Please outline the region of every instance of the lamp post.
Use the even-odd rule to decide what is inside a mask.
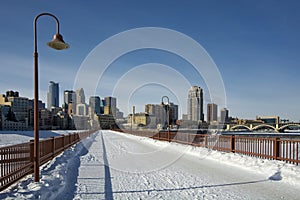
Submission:
[[[61,50],[69,48],[69,45],[64,42],[62,35],[59,34],[59,22],[57,18],[57,17],[52,14],[48,13],[41,13],[34,18],[34,55],[33,53],[34,59],[34,180],[35,182],[39,182],[39,159],[40,155],[39,150],[39,108],[38,103],[39,97],[38,92],[39,94],[38,87],[38,61],[37,40],[37,21],[39,17],[47,15],[55,19],[56,23],[56,33],[54,36],[52,41],[47,43],[48,46],[57,50]]]
[[[167,105],[168,107],[168,140],[170,143],[170,106],[169,97],[167,96],[163,96],[161,102],[162,100],[161,105],[165,106],[163,105],[165,105],[164,102],[164,98],[166,98],[168,103]]]

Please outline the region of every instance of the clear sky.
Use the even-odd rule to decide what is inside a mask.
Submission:
[[[299,76],[300,50],[300,2],[291,0],[223,1],[212,0],[202,1],[161,1],[157,0],[149,1],[98,1],[94,0],[84,1],[73,0],[23,1],[12,0],[0,2],[0,36],[1,40],[0,51],[0,92],[4,93],[8,90],[18,90],[22,96],[33,98],[33,20],[36,15],[42,12],[49,12],[54,14],[60,19],[61,31],[66,42],[70,43],[71,48],[65,51],[58,52],[48,48],[45,44],[55,32],[55,21],[48,17],[40,18],[38,24],[38,42],[40,78],[40,98],[46,101],[46,94],[48,89],[49,81],[59,82],[61,94],[63,90],[73,89],[77,73],[83,62],[92,50],[103,41],[121,32],[135,28],[148,27],[159,27],[171,29],[183,33],[201,44],[214,61],[219,70],[225,86],[227,107],[230,111],[230,116],[244,118],[254,118],[258,115],[276,115],[298,122],[300,118],[300,94],[299,90],[300,82]],[[112,95],[118,97],[114,90],[131,69],[149,63],[157,63],[154,67],[165,65],[175,69],[188,80],[190,84],[204,88],[205,104],[211,101],[209,97],[207,87],[201,77],[196,76],[194,72],[188,68],[189,63],[177,56],[163,51],[149,49],[126,54],[116,60],[106,72],[95,93],[101,97]],[[126,102],[120,98],[121,109],[126,113],[130,110],[131,105],[140,104],[139,111],[143,111],[142,104],[151,103],[160,103],[160,97],[166,94],[170,96],[170,100],[175,103],[184,102],[180,113],[186,113],[186,99],[178,99],[182,94],[187,96],[185,89],[181,89],[181,95],[177,94],[161,84],[152,84],[137,85],[135,90]],[[175,86],[178,79],[166,75]]]

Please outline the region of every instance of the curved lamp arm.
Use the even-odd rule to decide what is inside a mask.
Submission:
[[[60,30],[59,28],[60,24],[59,26],[59,21],[57,17],[54,15],[50,13],[42,13],[38,15],[34,18],[34,52],[37,52],[37,21],[41,16],[45,16],[45,15],[53,17],[56,21],[56,32],[58,35]]]
[[[37,51],[37,20],[42,16],[50,16],[55,19],[56,23],[56,33],[54,36],[52,41],[47,43],[48,46],[57,50],[61,50],[69,48],[69,46],[68,44],[64,42],[62,35],[60,33],[60,26],[58,18],[54,15],[50,13],[42,13],[38,15],[37,15],[34,20],[34,52],[36,55]]]
[[[169,101],[169,97],[167,96],[163,96],[161,102],[162,100],[162,105],[164,105],[164,101],[163,103],[164,98],[167,98],[168,106],[170,104]]]

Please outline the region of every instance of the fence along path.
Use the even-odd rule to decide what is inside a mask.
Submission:
[[[297,165],[300,165],[300,139],[291,139],[275,137],[257,137],[253,136],[223,135],[195,134],[180,132],[170,132],[170,135],[168,137],[168,132],[156,132],[136,131],[125,131],[126,133],[140,136],[149,137],[158,140],[175,142],[185,144],[202,147],[209,148],[220,151],[237,153],[260,158],[267,159],[279,160],[283,161]],[[124,130],[120,131],[124,133]]]
[[[33,159],[34,144],[32,139],[32,141],[25,143],[3,147],[0,147],[0,191],[1,191],[25,176],[29,174],[33,173]],[[44,140],[40,140],[40,165],[44,164],[52,159],[68,148],[75,144],[81,140],[91,135],[94,131],[87,131],[66,135],[62,135],[57,137],[53,137]]]

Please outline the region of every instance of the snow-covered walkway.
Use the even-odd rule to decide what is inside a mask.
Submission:
[[[43,167],[41,183],[30,183],[31,179],[23,181],[0,194],[0,199],[5,198],[34,199],[38,198],[45,199],[299,199],[298,195],[300,186],[300,171],[299,167],[276,161],[271,161],[209,150],[190,146],[152,140],[148,138],[144,138],[110,131],[101,131],[80,143]]]
[[[107,159],[106,147],[103,138],[103,134],[99,134],[94,140],[92,144],[89,149],[89,152],[87,156],[81,158],[81,163],[79,169],[79,175],[77,179],[77,188],[75,194],[75,199],[113,199],[112,192],[111,178],[110,171]]]

